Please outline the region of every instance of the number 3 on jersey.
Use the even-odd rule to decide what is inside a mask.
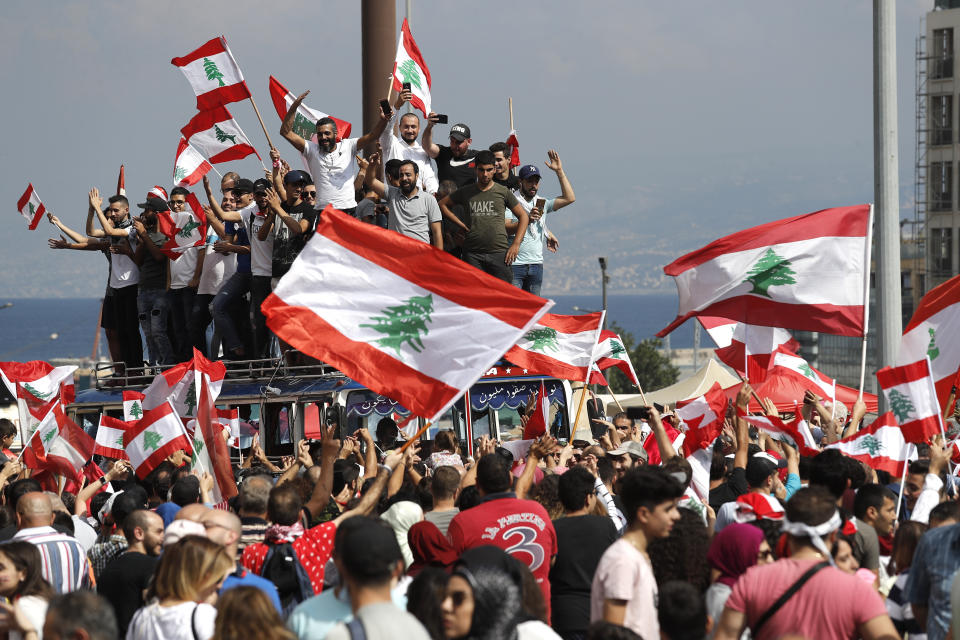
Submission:
[[[531,571],[534,572],[542,565],[545,558],[545,554],[542,546],[536,542],[538,533],[534,528],[525,526],[516,526],[502,534],[502,539],[506,542],[512,542],[512,539],[519,538],[517,542],[510,544],[512,545],[504,550],[509,554],[516,557],[520,554],[526,554],[530,556],[529,561],[524,557],[518,557],[518,559],[528,565]]]

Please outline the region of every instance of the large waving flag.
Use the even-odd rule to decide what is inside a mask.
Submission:
[[[960,276],[956,276],[928,292],[921,300],[902,336],[897,363],[903,365],[929,357],[930,364],[940,406],[944,408],[960,364],[960,341],[956,340],[960,333]]]
[[[192,185],[198,182],[212,169],[212,165],[195,149],[187,143],[185,138],[181,137],[176,154],[173,178],[175,185],[185,187]]]
[[[192,454],[192,445],[172,403],[167,401],[153,409],[145,411],[143,417],[126,431],[124,439],[125,449],[138,477],[143,479],[165,459],[180,449]]]
[[[622,371],[633,384],[639,388],[640,384],[626,348],[621,337],[612,331],[603,329],[600,334],[599,341],[594,356],[596,368],[601,371],[615,366]]]
[[[205,214],[195,194],[189,193],[187,197],[187,210],[180,212],[165,211],[157,213],[158,230],[166,236],[167,240],[160,249],[165,255],[174,260],[178,259],[181,253],[189,248],[203,246],[206,240],[207,222]]]
[[[584,315],[568,315],[546,314],[505,353],[504,357],[515,365],[536,373],[571,380],[585,380],[593,358],[603,322],[603,311]]]
[[[941,412],[931,371],[929,359],[925,358],[916,362],[896,367],[885,367],[877,372],[878,382],[898,423],[903,430],[906,441],[914,443],[926,442],[930,437],[944,432]]]
[[[179,67],[186,77],[197,97],[197,109],[201,111],[232,102],[248,99],[251,95],[240,70],[223,36],[208,41],[190,54],[170,60],[173,65]]]
[[[361,222],[329,206],[319,216],[316,233],[262,306],[269,327],[281,339],[309,355],[327,363],[374,391],[398,402],[419,416],[439,416],[533,326],[554,303],[516,288],[422,242]]]
[[[805,387],[823,398],[835,398],[835,381],[813,367],[802,357],[786,352],[774,353],[773,366],[769,375],[784,375],[800,381]]]
[[[310,140],[316,136],[316,123],[320,118],[331,117],[337,125],[337,140],[346,139],[350,137],[352,126],[350,122],[346,121],[311,108],[301,103],[297,111],[293,125],[293,132],[306,140]],[[269,89],[272,101],[276,111],[281,120],[285,119],[286,113],[297,97],[290,92],[271,75],[269,81]]]
[[[215,406],[216,399],[219,394],[225,372],[225,365],[221,362],[210,362],[195,348],[194,355],[193,385],[198,400],[196,418],[196,427],[193,439],[193,460],[203,471],[211,473],[215,480],[211,498],[213,504],[218,504],[237,495],[238,491],[233,475],[227,442],[222,436],[222,429],[219,422],[219,413]]]
[[[402,25],[400,43],[399,41],[393,73],[393,90],[399,93],[404,82],[410,82],[412,95],[410,102],[413,107],[422,111],[425,117],[431,112],[431,88],[432,84],[430,73],[417,45],[412,36],[407,19],[405,18]]]
[[[124,421],[101,414],[95,441],[94,453],[110,458],[128,460],[124,447],[124,436],[131,424]]]
[[[259,156],[247,137],[225,106],[220,105],[208,110],[197,113],[181,131],[188,144],[207,157],[211,163],[221,163],[241,159],[252,154]]]
[[[700,317],[698,319],[711,337],[718,345],[715,354],[719,360],[754,383],[763,381],[773,365],[774,354],[780,352],[797,353],[800,344],[783,328],[751,325],[740,322],[732,322],[722,318]]]
[[[865,463],[873,469],[886,471],[896,477],[901,477],[904,471],[904,466],[917,457],[916,449],[905,439],[903,430],[898,426],[895,415],[891,411],[878,416],[871,425],[844,439],[826,446],[825,449],[836,448],[846,455]]]
[[[674,277],[679,296],[679,308],[677,318],[656,335],[663,337],[691,317],[705,315],[715,316],[762,325],[862,337],[867,327],[866,294],[870,260],[871,205],[859,205],[828,209],[766,224],[729,235],[678,259],[663,269],[666,274]]]
[[[677,403],[676,412],[688,427],[682,446],[682,453],[691,465],[692,473],[691,487],[701,500],[709,500],[710,476],[710,469],[712,462],[715,441],[723,429],[727,408],[729,402],[720,385],[716,381],[706,394],[697,398]]]
[[[24,448],[23,461],[26,466],[35,470],[47,469],[72,480],[78,480],[86,463],[91,459],[94,451],[94,440],[66,416],[59,401],[46,415],[32,435]]]
[[[45,208],[31,183],[29,183],[27,188],[24,193],[17,202],[17,208],[20,213],[29,223],[28,229],[32,231],[36,229],[45,212]]]

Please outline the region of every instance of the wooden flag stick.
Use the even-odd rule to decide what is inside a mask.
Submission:
[[[514,119],[513,110],[512,97],[508,97],[509,117],[509,124],[511,132],[514,128]]]
[[[408,439],[401,447],[398,452],[402,453],[411,445],[421,437],[428,429],[433,423],[427,420],[424,425],[413,437]]]
[[[624,412],[624,409],[619,401],[612,391],[612,389],[609,389],[611,397],[612,397],[618,408],[620,412]]]
[[[270,148],[273,149],[275,148],[273,144],[270,136],[268,132],[262,119],[261,115],[252,95],[249,98],[249,99],[261,126],[267,140]]]

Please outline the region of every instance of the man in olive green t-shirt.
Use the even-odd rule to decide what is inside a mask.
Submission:
[[[493,180],[495,159],[490,151],[480,151],[474,159],[476,170],[476,183],[461,188],[440,200],[439,204],[442,214],[455,225],[464,230],[466,236],[463,247],[463,260],[469,264],[499,278],[512,283],[513,275],[510,266],[516,258],[529,221],[528,214],[511,191]],[[505,224],[505,210],[509,208],[519,221],[514,241],[509,245]],[[461,204],[470,215],[470,226],[465,225],[451,209],[452,204]]]

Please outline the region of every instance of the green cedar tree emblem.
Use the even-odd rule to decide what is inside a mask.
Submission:
[[[129,412],[131,417],[138,419],[142,417],[143,414],[141,406],[138,401],[134,401],[131,406]]]
[[[186,169],[183,167],[178,165],[175,169],[174,174],[175,181],[179,182],[186,178],[187,174]]]
[[[430,332],[426,324],[433,321],[430,315],[433,311],[432,293],[426,296],[412,296],[401,305],[380,310],[385,316],[375,316],[371,318],[377,324],[362,324],[358,326],[370,328],[387,336],[374,341],[378,346],[393,349],[399,357],[403,344],[409,345],[414,351],[420,353],[424,347],[420,334],[426,335]]]
[[[398,66],[397,70],[402,79],[402,82],[409,82],[411,86],[423,91],[423,88],[421,84],[421,77],[417,66],[413,60],[408,59]]]
[[[57,429],[52,428],[45,432],[41,437],[45,444],[49,445],[52,440],[56,437],[57,433]]]
[[[219,70],[215,62],[205,57],[203,63],[203,68],[208,80],[215,80],[219,82],[218,86],[222,87],[226,85],[223,81],[223,75]]]
[[[935,341],[935,331],[932,327],[928,329],[930,339],[929,342],[927,352],[928,357],[932,360],[936,359],[940,354],[940,353]]]
[[[161,435],[153,431],[148,430],[143,433],[143,446],[145,450],[156,451],[162,441]]]
[[[124,435],[122,434],[117,437],[117,438],[115,443],[117,447],[122,448],[124,448]]]
[[[756,294],[770,298],[768,291],[769,286],[792,284],[796,284],[796,280],[792,277],[797,274],[791,269],[791,262],[777,255],[772,249],[768,249],[764,255],[756,262],[748,273],[748,278],[743,282],[749,282],[754,286],[749,294]]]
[[[873,435],[867,435],[859,442],[860,449],[867,451],[870,456],[875,457],[877,453],[883,450],[883,443]]]
[[[236,134],[228,134],[222,130],[219,126],[215,124],[214,126],[215,132],[216,137],[219,142],[224,142],[229,139],[232,144],[236,145]]]
[[[194,437],[192,441],[193,447],[193,454],[191,458],[191,466],[195,466],[199,458],[199,454],[204,447],[204,442],[202,438],[198,437]]]
[[[192,234],[193,230],[200,227],[200,223],[195,220],[191,220],[177,233],[178,237],[183,238],[189,238]]]
[[[35,215],[35,208],[33,204],[32,203],[28,203],[30,213],[31,217],[34,215]]]
[[[187,406],[187,410],[184,415],[192,417],[194,415],[197,403],[195,389],[191,381],[188,387],[186,397],[183,403]]]
[[[813,370],[807,362],[804,362],[798,365],[799,370],[803,373],[803,375],[813,380],[817,380],[817,376]]]
[[[295,115],[292,131],[308,141],[316,132],[315,127],[315,122],[305,116],[298,111]]]
[[[34,387],[28,383],[24,383],[23,388],[29,393],[39,399],[45,400],[51,396],[53,392],[44,393]]]
[[[626,349],[624,345],[618,340],[611,340],[611,353],[610,357],[617,359],[625,359]]]
[[[891,408],[894,413],[897,420],[901,425],[908,420],[911,416],[915,414],[915,409],[909,397],[895,389],[890,392],[889,397]]]
[[[524,339],[534,343],[528,349],[545,353],[547,349],[554,351],[559,351],[558,337],[558,333],[555,329],[548,327],[539,327],[529,331],[524,335]]]

